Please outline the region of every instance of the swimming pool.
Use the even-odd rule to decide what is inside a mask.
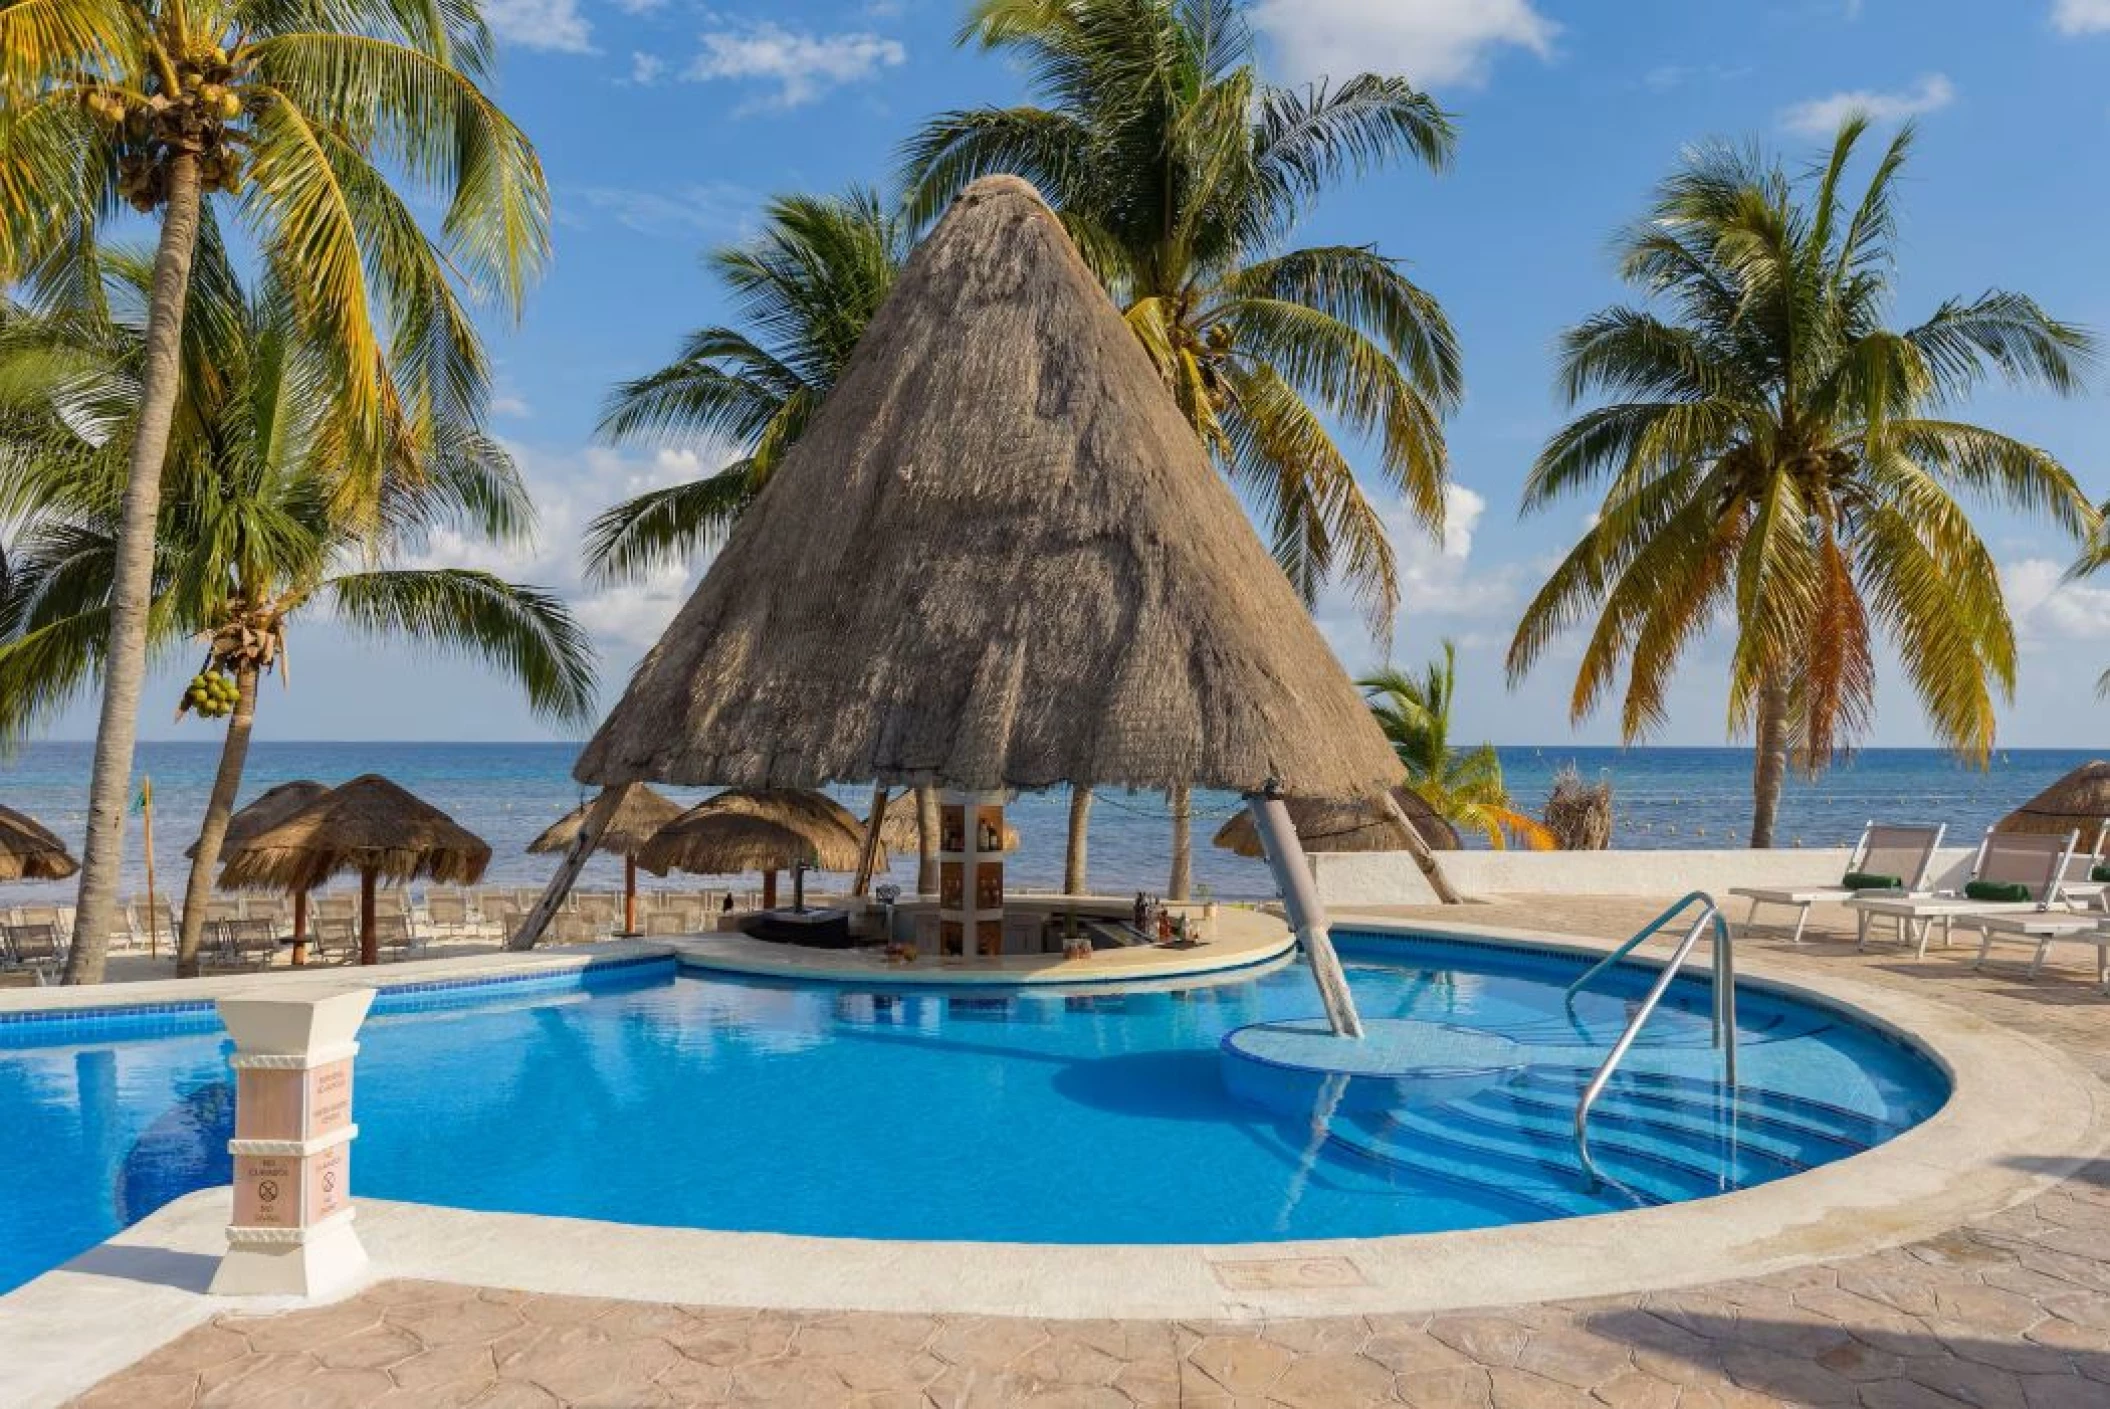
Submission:
[[[1526,1060],[1500,1081],[1434,1098],[1343,1105],[1326,1124],[1241,1101],[1223,1079],[1217,1045],[1235,1027],[1316,1011],[1308,973],[1295,966],[1164,991],[922,991],[777,984],[681,970],[669,959],[589,971],[585,977],[382,994],[362,1034],[353,1187],[360,1196],[640,1223],[867,1238],[1095,1243],[1236,1243],[1426,1232],[1532,1221],[1684,1200],[1769,1181],[1860,1151],[1928,1117],[1947,1097],[1946,1079],[1922,1054],[1828,1009],[1747,988],[1739,1007],[1743,1087],[1736,1102],[1720,1099],[1705,983],[1680,980],[1592,1118],[1592,1148],[1610,1180],[1592,1190],[1577,1169],[1569,1127],[1576,1095],[1651,978],[1639,967],[1606,974],[1568,1010],[1561,993],[1583,960],[1463,939],[1337,934],[1364,1014],[1419,1019],[1514,1042]],[[224,1035],[209,1011],[0,1026],[0,1119],[10,1196],[0,1200],[0,1289],[19,1285],[188,1190],[226,1181],[231,1104]]]

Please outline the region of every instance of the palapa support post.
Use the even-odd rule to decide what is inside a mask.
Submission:
[[[1246,795],[1245,799],[1280,894],[1292,932],[1305,950],[1330,1025],[1337,1036],[1359,1040],[1364,1034],[1353,998],[1330,940],[1329,927],[1300,842],[1280,794],[1272,787],[1265,793]]]
[[[624,860],[624,873],[625,877],[623,937],[634,937],[638,934],[637,915],[637,865],[634,855],[625,855]]]
[[[305,966],[307,961],[309,892],[304,889],[295,891],[293,899],[293,920],[291,962],[295,966]]]
[[[589,809],[542,897],[524,919],[519,929],[507,943],[510,951],[530,951],[539,941],[565,900],[620,804],[622,796],[621,787],[605,787]]]
[[[358,1131],[351,1119],[355,1035],[373,999],[373,990],[361,988],[307,998],[223,998],[217,1010],[237,1049],[230,1059],[236,1082],[235,1134],[227,1146],[233,1158],[233,1211],[227,1231],[229,1247],[210,1285],[213,1294],[321,1296],[344,1288],[367,1267],[367,1255],[354,1230],[349,1177],[349,1148]]]
[[[360,965],[365,966],[377,965],[379,960],[376,914],[376,870],[369,866],[361,869],[360,902]]]
[[[871,881],[877,866],[881,834],[889,801],[887,784],[875,784],[872,803],[864,833],[863,845],[851,893],[855,897],[865,897],[869,892]]]
[[[778,872],[775,868],[764,872],[761,900],[761,908],[766,911],[773,910],[777,907],[778,897]]]
[[[1463,904],[1463,898],[1450,883],[1432,849],[1392,791],[1388,788],[1382,795],[1382,806],[1406,834],[1410,854],[1441,903],[1447,905]]]

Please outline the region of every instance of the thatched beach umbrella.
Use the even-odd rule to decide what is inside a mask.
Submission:
[[[625,786],[612,814],[593,846],[600,851],[625,858],[624,932],[636,935],[637,854],[659,829],[683,814],[680,806],[642,783]],[[592,805],[585,802],[530,842],[526,851],[539,854],[566,852],[577,838]]]
[[[327,786],[316,781],[301,779],[275,785],[230,815],[223,841],[223,855],[290,817],[330,791]],[[295,889],[293,893],[293,943],[292,962],[297,965],[306,961],[308,889]],[[195,859],[198,844],[194,841],[184,852],[188,858]],[[282,887],[257,885],[245,888],[278,890]]]
[[[1067,785],[1236,790],[1267,812],[1279,878],[1338,1030],[1359,1031],[1308,877],[1283,861],[1296,847],[1275,792],[1334,798],[1376,794],[1397,779],[1399,765],[1359,696],[1123,320],[1053,214],[1025,181],[995,176],[972,184],[909,260],[833,390],[582,754],[574,776],[606,787],[640,780],[778,789],[857,781],[986,792]]]
[[[709,798],[660,828],[636,855],[638,864],[660,876],[671,870],[720,875],[756,872],[764,874],[764,908],[774,908],[778,871],[793,868],[799,908],[803,908],[803,868],[850,873],[859,867],[865,843],[864,828],[849,811],[824,794],[808,790],[729,790]]]
[[[2076,768],[1996,823],[1996,831],[2060,835],[2079,829],[2079,846],[2084,851],[2092,851],[2097,844],[2099,831],[2110,816],[2110,761],[2095,760]]]
[[[78,862],[71,856],[60,838],[33,818],[11,808],[0,806],[0,881],[64,879],[78,871]]]
[[[1293,798],[1286,800],[1290,818],[1304,851],[1326,853],[1399,851],[1407,849],[1408,841],[1400,822],[1389,809],[1365,800],[1335,801]],[[1458,850],[1461,842],[1455,828],[1407,786],[1392,788],[1392,797],[1424,843],[1434,850]],[[1233,815],[1214,835],[1213,844],[1245,858],[1264,858],[1264,851],[1249,811]]]
[[[222,887],[269,888],[297,893],[314,889],[335,874],[353,870],[361,876],[361,964],[379,961],[375,927],[375,887],[381,879],[404,883],[421,877],[446,884],[470,885],[480,880],[491,856],[491,847],[445,814],[387,779],[369,773],[328,791],[228,851],[221,879]]]

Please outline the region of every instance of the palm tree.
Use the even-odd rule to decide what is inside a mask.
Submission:
[[[1047,104],[942,113],[908,144],[904,161],[912,216],[931,218],[976,177],[1004,171],[1031,180],[1051,202],[1117,304],[1214,461],[1258,511],[1276,558],[1309,604],[1331,579],[1347,585],[1379,635],[1389,635],[1399,596],[1393,543],[1328,422],[1375,443],[1375,469],[1432,531],[1441,533],[1448,468],[1441,421],[1463,395],[1457,342],[1437,301],[1373,246],[1284,247],[1290,232],[1328,184],[1405,158],[1437,171],[1449,163],[1455,140],[1449,116],[1404,78],[1365,74],[1298,92],[1263,83],[1238,0],[976,0],[960,40],[1017,56]],[[1172,795],[1174,865],[1168,893],[1182,899],[1191,845],[1188,798]]]
[[[534,510],[505,452],[471,428],[399,421],[386,443],[389,460],[378,468],[360,462],[350,396],[330,396],[326,353],[303,337],[284,292],[269,282],[246,296],[214,239],[201,242],[181,346],[183,396],[173,423],[157,532],[149,652],[166,655],[202,639],[207,671],[233,683],[231,712],[189,879],[177,952],[178,975],[194,975],[212,881],[244,768],[262,674],[284,668],[286,636],[295,620],[321,613],[374,638],[469,653],[517,679],[537,712],[568,723],[586,719],[593,703],[592,651],[559,599],[476,570],[389,568],[386,559],[442,525],[505,541],[530,532]],[[12,739],[89,686],[103,665],[129,435],[148,348],[139,321],[105,317],[100,303],[43,317],[15,310],[0,334],[0,382],[8,389],[0,497],[22,519],[10,576],[0,595],[0,739]],[[339,512],[348,477],[378,485],[377,516],[366,526]],[[148,295],[151,265],[120,255],[108,258],[119,297]],[[80,981],[97,980],[99,952],[81,964]],[[75,952],[94,945],[97,935],[81,931]]]
[[[1382,730],[1404,768],[1408,785],[1439,815],[1459,827],[1479,832],[1498,850],[1514,837],[1536,850],[1552,847],[1552,837],[1538,821],[1514,808],[1506,789],[1499,757],[1491,744],[1455,749],[1450,741],[1456,681],[1454,641],[1444,640],[1440,659],[1429,662],[1419,677],[1388,667],[1358,681]]]
[[[1814,773],[1866,726],[1873,708],[1875,635],[1888,636],[1938,738],[1966,759],[1983,762],[1994,740],[1993,689],[2012,695],[2016,649],[1994,562],[1955,492],[2042,516],[2080,537],[2100,521],[2065,467],[2044,450],[1952,414],[1989,375],[2073,394],[2096,359],[2093,339],[2016,292],[1944,300],[1926,321],[1900,332],[1887,325],[1896,258],[1894,192],[1915,140],[1909,124],[1888,144],[1857,201],[1842,186],[1868,121],[1858,115],[1842,124],[1824,160],[1798,177],[1758,149],[1715,144],[1696,149],[1660,188],[1649,217],[1620,237],[1621,274],[1659,306],[1607,308],[1564,334],[1561,385],[1571,404],[1604,398],[1555,433],[1528,477],[1523,504],[1533,511],[1589,486],[1604,492],[1595,521],[1529,604],[1508,653],[1511,682],[1520,681],[1556,637],[1596,614],[1570,701],[1574,719],[1586,717],[1625,674],[1621,732],[1631,742],[1663,723],[1669,681],[1687,644],[1720,622],[1733,627],[1728,726],[1756,734],[1752,846],[1769,846],[1789,758]]]
[[[731,442],[738,456],[710,476],[642,494],[602,512],[589,527],[585,543],[586,572],[596,581],[628,581],[717,545],[797,442],[834,385],[871,318],[887,295],[913,242],[913,230],[876,191],[858,186],[838,197],[797,195],[775,198],[766,207],[762,230],[752,241],[711,251],[705,262],[730,294],[745,326],[709,326],[691,333],[673,363],[615,388],[605,405],[600,430],[616,442],[646,441],[712,450]]]
[[[1264,84],[1237,0],[978,0],[960,39],[1017,56],[1048,105],[945,112],[909,143],[904,159],[912,215],[930,217],[979,176],[1004,171],[1032,180],[1056,208],[1224,474],[1258,505],[1278,559],[1309,602],[1332,577],[1348,585],[1382,631],[1399,603],[1393,550],[1382,519],[1329,430],[1328,421],[1375,442],[1374,467],[1426,525],[1441,531],[1447,468],[1441,421],[1462,395],[1457,342],[1438,303],[1372,246],[1284,247],[1288,234],[1333,181],[1405,158],[1441,170],[1455,145],[1449,116],[1403,78],[1365,74],[1300,92]]]
[[[532,146],[477,85],[491,65],[491,41],[475,4],[408,5],[354,1],[327,6],[227,0],[204,6],[165,0],[23,0],[0,8],[0,275],[44,293],[96,294],[83,258],[119,201],[159,220],[136,417],[114,532],[103,685],[76,925],[92,944],[70,967],[69,979],[96,967],[114,910],[139,699],[145,671],[161,479],[179,392],[179,344],[191,266],[209,196],[245,228],[328,352],[327,365],[354,410],[354,430],[377,444],[388,429],[383,384],[403,388],[410,422],[471,421],[487,377],[457,280],[517,306],[547,247],[547,191]],[[397,182],[445,207],[437,240],[426,234]],[[373,487],[345,482],[341,513],[370,515]],[[394,353],[395,379],[373,375],[385,347]]]
[[[2096,534],[2068,575],[2070,580],[2086,577],[2110,567],[2110,501],[2106,501],[2099,510],[2102,520]],[[2099,677],[2097,686],[2098,694],[2105,699],[2110,699],[2110,668]],[[4,572],[4,564],[0,564],[0,572]]]

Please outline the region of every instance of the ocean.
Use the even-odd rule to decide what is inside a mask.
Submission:
[[[490,841],[492,884],[538,885],[551,873],[553,858],[526,854],[527,842],[587,796],[569,775],[577,746],[545,743],[258,742],[252,749],[241,801],[276,783],[306,777],[333,784],[365,772],[382,772]],[[1955,842],[1967,840],[2092,754],[2082,750],[2014,750],[1997,754],[1988,770],[1971,769],[1937,750],[1867,749],[1810,783],[1790,778],[1778,830],[1782,846],[1848,845],[1868,818],[1945,821]],[[1573,762],[1587,779],[1609,778],[1615,795],[1615,846],[1624,849],[1738,846],[1749,825],[1751,753],[1733,748],[1595,748],[1523,746],[1500,749],[1510,793],[1525,811],[1537,812],[1560,765]],[[1170,822],[1162,797],[1109,790],[1095,804],[1090,839],[1090,882],[1101,893],[1164,889]],[[193,841],[217,760],[216,744],[201,742],[146,742],[138,748],[137,773],[154,781],[157,890],[179,896],[185,873],[183,850]],[[41,741],[0,762],[0,802],[38,818],[79,848],[91,744]],[[1065,793],[1021,796],[1010,813],[1022,845],[1006,866],[1009,883],[1027,889],[1060,885],[1067,818]],[[1209,846],[1209,837],[1239,805],[1232,795],[1201,793],[1195,796],[1194,880],[1231,899],[1272,893],[1264,867]],[[71,898],[72,883],[0,885],[0,904]],[[127,836],[124,890],[144,892],[145,860],[136,815]],[[620,882],[620,862],[596,857],[581,884],[604,886]],[[840,789],[838,796],[861,817],[869,803],[869,789]],[[915,857],[894,859],[892,879],[913,883]],[[669,788],[670,797],[693,802],[704,792]]]

